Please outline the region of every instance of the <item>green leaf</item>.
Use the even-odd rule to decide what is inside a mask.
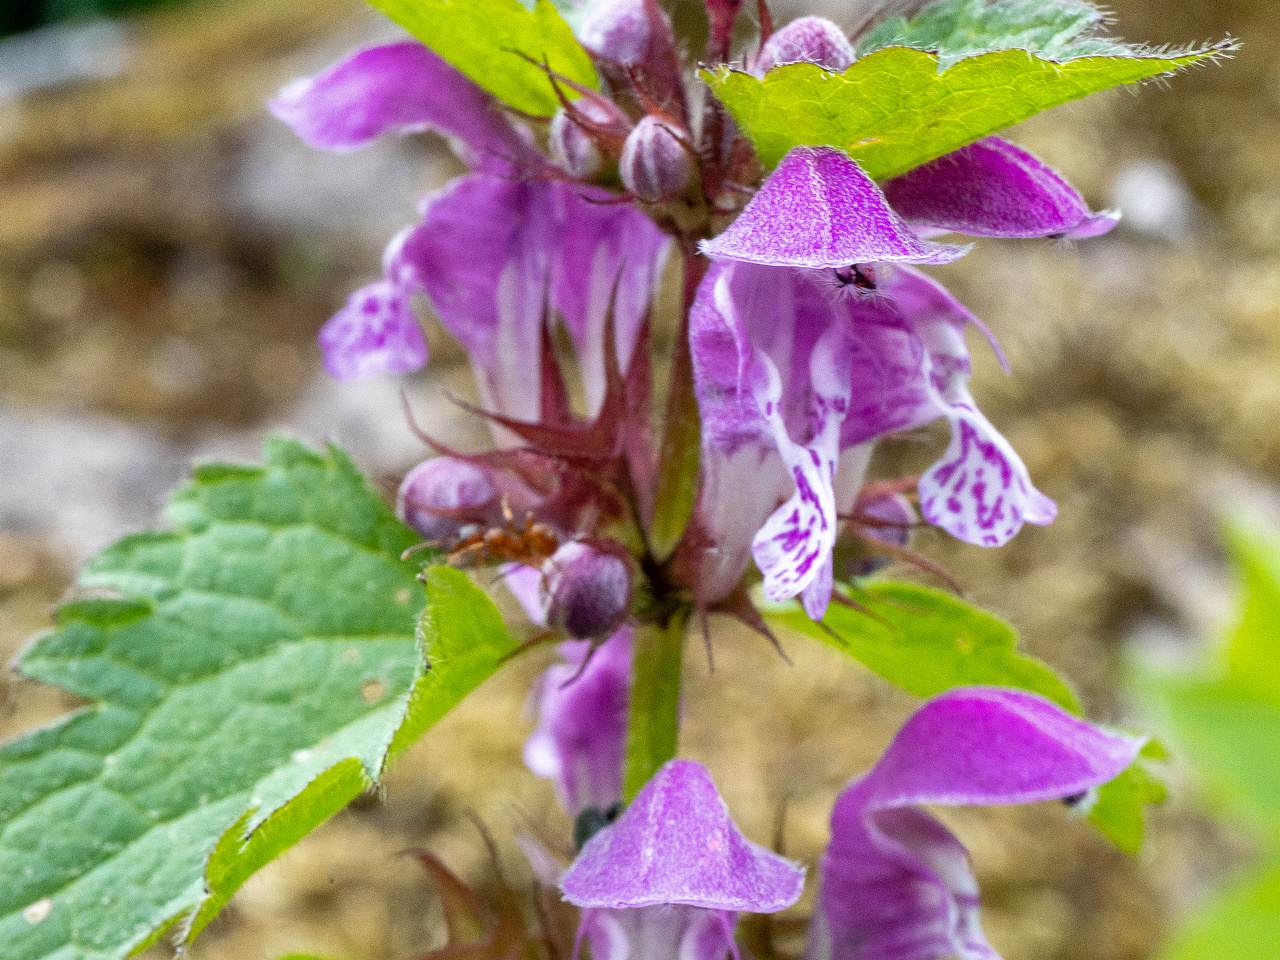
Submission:
[[[1280,939],[1280,862],[1274,862],[1247,877],[1205,909],[1158,954],[1159,960],[1274,960]]]
[[[1115,779],[1101,787],[1088,815],[1091,822],[1118,848],[1129,854],[1136,854],[1141,848],[1145,827],[1143,814],[1146,806],[1165,803],[1168,795],[1167,787],[1146,765],[1141,758]]]
[[[1090,3],[1072,0],[943,0],[930,6],[909,22],[900,16],[887,19],[868,32],[857,45],[860,56],[890,46],[903,46],[936,52],[943,68],[969,56],[1000,49],[1023,49],[1044,59],[1060,61],[1085,56],[1126,56],[1137,52],[1114,40],[1097,34],[1105,22],[1105,15]]]
[[[797,604],[762,605],[770,619],[819,640],[851,656],[887,680],[920,697],[930,697],[958,686],[979,685],[1005,686],[1038,693],[1078,716],[1083,712],[1075,694],[1046,664],[1017,650],[1018,636],[1011,626],[945,592],[909,583],[877,582],[857,590],[853,596],[868,612],[833,603],[821,625],[812,622]],[[1142,845],[1144,805],[1164,799],[1164,787],[1139,761],[1114,781],[1104,786],[1088,817],[1116,845],[1131,852]]]
[[[1230,636],[1227,654],[1228,673],[1237,686],[1248,689],[1252,695],[1268,700],[1280,708],[1280,538],[1247,525],[1242,519],[1226,524],[1225,534],[1237,574],[1241,596],[1239,620]]]
[[[1035,691],[1077,715],[1081,709],[1075,694],[1042,662],[1017,650],[1017,634],[1008,624],[950,594],[915,584],[879,581],[857,591],[854,597],[870,614],[833,602],[821,625],[812,622],[797,604],[765,606],[772,619],[850,655],[889,681],[918,696],[927,698],[958,686],[993,685]]]
[[[789,64],[770,70],[763,80],[726,67],[701,74],[753,143],[762,161],[771,169],[793,146],[826,145],[844,150],[876,180],[897,175],[1050,108],[1114,86],[1168,74],[1184,66],[1222,55],[1228,44],[1169,56],[1084,57],[1060,63],[1019,50],[1002,50],[969,57],[944,70],[938,55],[905,47],[886,47],[856,61],[841,75],[810,63]]]
[[[392,750],[401,748],[496,668],[499,657],[515,647],[487,597],[455,569],[429,570],[427,611],[419,639],[414,629],[426,598],[402,552],[418,538],[398,522],[341,451],[317,454],[289,440],[268,441],[265,467],[204,466],[170,504],[173,532],[133,535],[94,559],[79,581],[83,597],[61,607],[56,630],[34,641],[17,664],[24,674],[88,698],[90,707],[0,748],[0,942],[5,960],[107,960],[126,956],[172,926],[188,937],[203,927],[246,877],[378,779]],[[430,625],[470,621],[489,631],[478,643],[475,633],[439,634]]]
[[[598,86],[598,78],[589,56],[550,0],[538,0],[532,11],[516,0],[369,0],[374,5],[477,84],[518,111],[538,116],[551,116],[560,104],[555,89],[542,64],[565,78],[593,88]],[[566,88],[567,96],[577,96]]]
[[[1230,680],[1205,680],[1181,677],[1160,677],[1148,675],[1133,681],[1135,689],[1161,725],[1168,729],[1171,741],[1189,761],[1212,801],[1280,840],[1280,705],[1253,695],[1249,689]]]

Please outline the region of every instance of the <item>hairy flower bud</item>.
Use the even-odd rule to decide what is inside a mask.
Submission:
[[[643,0],[592,0],[578,33],[584,47],[598,56],[625,66],[642,66],[647,58],[654,29],[671,31],[669,23],[655,21],[662,13]]]
[[[562,169],[572,177],[585,180],[594,177],[602,167],[602,158],[591,135],[569,116],[563,106],[555,113],[550,124],[549,145],[553,160]]]
[[[822,17],[806,16],[792,21],[772,35],[762,46],[754,65],[754,72],[760,76],[775,66],[798,62],[813,63],[833,71],[842,72],[854,62],[855,54],[852,46],[842,30],[833,22]]]
[[[674,197],[683,191],[688,184],[692,174],[691,160],[676,131],[671,125],[655,116],[650,115],[643,118],[627,138],[619,164],[619,173],[624,185],[632,194],[646,202],[656,202]]]
[[[615,632],[625,621],[632,600],[632,578],[630,565],[620,550],[579,541],[563,544],[544,564],[541,596],[547,625],[565,630],[573,639],[603,639]]]
[[[884,493],[860,497],[854,508],[856,529],[862,537],[893,547],[904,548],[909,545],[912,527],[917,523],[917,516],[909,500],[900,493]],[[862,555],[854,558],[845,572],[846,576],[858,577],[872,575],[890,564],[891,559],[887,557]]]
[[[437,539],[455,533],[463,524],[483,521],[486,514],[492,510],[499,496],[497,488],[483,470],[472,464],[451,457],[441,457],[424,461],[408,473],[399,489],[397,499],[397,516],[426,539]]]

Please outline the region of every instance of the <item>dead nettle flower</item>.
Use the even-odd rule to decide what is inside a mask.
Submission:
[[[622,548],[609,541],[571,541],[564,544],[543,564],[540,595],[544,621],[550,627],[563,630],[573,639],[602,641],[620,628],[628,615],[633,597],[633,576],[631,559]]]
[[[802,893],[804,869],[746,839],[735,826],[706,769],[693,761],[671,760],[659,770],[616,821],[593,835],[559,883],[565,899],[583,909],[574,957],[585,939],[597,960],[722,960],[728,952],[738,956],[733,936],[739,912],[772,913],[793,905]]]
[[[691,340],[703,430],[704,485],[699,513],[712,544],[703,563],[700,601],[713,603],[738,583],[749,548],[764,576],[765,594],[776,601],[800,595],[810,616],[820,618],[830,598],[839,521],[853,507],[876,438],[945,417],[952,425],[952,441],[945,454],[919,481],[921,510],[928,521],[973,544],[998,547],[1027,523],[1050,523],[1056,505],[1036,490],[1016,453],[977,409],[968,391],[969,355],[962,331],[977,319],[936,283],[910,266],[949,263],[968,248],[934,243],[921,235],[955,230],[994,236],[1085,236],[1102,232],[1116,221],[1110,214],[1092,214],[1076,192],[1049,168],[1009,143],[990,138],[891,181],[883,191],[846,154],[827,147],[799,147],[790,151],[736,220],[701,248],[716,262],[703,281],[691,314]]]
[[[610,96],[560,83],[567,102],[550,124],[551,159],[538,150],[532,132],[474,83],[416,42],[372,48],[283,91],[271,107],[310,143],[331,150],[354,150],[385,132],[440,131],[473,170],[423,202],[421,222],[406,229],[387,247],[383,279],[356,293],[320,334],[327,367],[341,378],[410,370],[426,361],[426,348],[410,300],[422,292],[470,356],[486,412],[509,419],[494,428],[498,443],[542,458],[536,487],[546,503],[628,498],[641,526],[653,515],[654,454],[646,449],[647,414],[625,412],[649,402],[648,368],[604,410],[611,372],[626,374],[636,356],[673,232],[688,252],[710,229],[709,211],[728,182],[736,131],[713,111],[692,123],[671,22],[654,0],[593,0],[578,32],[605,76]],[[1084,238],[1109,230],[1117,216],[1093,212],[1062,177],[1027,151],[990,136],[877,186],[848,155],[828,147],[797,147],[787,155],[729,227],[699,247],[711,261],[689,314],[689,332],[703,443],[696,535],[672,561],[673,583],[708,608],[732,594],[753,556],[772,600],[800,596],[811,616],[821,616],[832,593],[834,545],[855,504],[876,439],[944,417],[951,424],[951,444],[918,484],[923,518],[974,544],[1001,546],[1026,523],[1048,523],[1057,507],[1034,487],[1022,460],[975,406],[967,388],[971,362],[963,331],[978,320],[916,266],[950,263],[968,250],[930,238],[951,231],[980,236]],[[758,74],[796,60],[842,71],[854,55],[848,39],[829,21],[805,16],[768,35],[750,66]],[[574,415],[551,355],[551,327],[562,320],[577,353],[587,418]],[[709,61],[725,61],[740,1],[709,0]],[[617,614],[593,611],[589,624],[562,603],[555,618],[585,636],[607,636]],[[708,193],[680,219],[654,210],[662,229],[636,206],[667,201],[696,188]],[[635,204],[590,182],[612,162]],[[538,516],[567,530],[569,517]],[[527,462],[512,471],[528,483]],[[603,487],[590,479],[608,467]]]
[[[873,769],[839,795],[831,815],[832,839],[821,861],[821,886],[806,955],[810,960],[933,960],[945,956],[964,960],[999,960],[980,929],[978,890],[964,846],[923,805],[1006,805],[1069,798],[1113,780],[1136,759],[1143,740],[1106,732],[1075,717],[1038,695],[1004,688],[971,687],[949,691],[925,703],[909,718]]]

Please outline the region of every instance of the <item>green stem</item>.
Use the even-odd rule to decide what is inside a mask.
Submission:
[[[633,643],[633,678],[631,688],[623,798],[629,803],[659,768],[676,754],[679,726],[679,706],[683,639],[688,614],[682,610],[673,614],[666,624],[647,624],[636,628]]]
[[[676,339],[662,441],[659,456],[660,470],[655,501],[655,514],[649,537],[650,549],[658,563],[665,561],[678,544],[693,514],[697,495],[700,460],[700,423],[693,381],[693,364],[688,341],[690,312],[696,292],[709,264],[698,252],[693,240],[685,238],[681,243],[684,260],[684,293],[681,322]]]

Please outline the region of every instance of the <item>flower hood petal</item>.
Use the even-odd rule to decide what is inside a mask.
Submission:
[[[1071,796],[1114,779],[1135,759],[1143,741],[1106,732],[1072,716],[1039,695],[1007,689],[974,687],[951,690],[925,703],[905,724],[874,768],[840,795],[832,812],[832,840],[822,859],[822,891],[809,956],[831,960],[931,960],[948,955],[964,960],[988,960],[997,956],[983,937],[977,914],[977,888],[962,844],[918,805],[1018,804]]]
[[[775,912],[793,904],[801,893],[804,871],[782,857],[746,839],[736,828],[706,769],[693,761],[672,760],[659,770],[616,822],[593,836],[560,882],[565,899],[579,907],[616,909],[666,905],[680,905],[727,911]]]
[[[1078,192],[1059,173],[1017,145],[993,136],[976,142],[885,182],[884,195],[895,211],[911,225],[971,235],[1013,238],[1056,236],[1077,240],[1108,232],[1120,219],[1116,212],[1093,213]]]
[[[499,109],[494,98],[422,44],[410,41],[362,49],[311,78],[302,78],[286,86],[268,105],[275,116],[290,126],[308,144],[319,149],[347,152],[363,147],[384,133],[409,133],[432,129],[454,140],[464,161],[473,167],[509,169],[513,158],[527,161],[536,155],[522,134]]]
[[[847,154],[829,147],[795,147],[787,154],[735,221],[720,235],[701,244],[702,251],[712,259],[807,268],[843,268],[853,264],[878,262],[949,263],[961,257],[969,248],[943,245],[922,240],[887,203],[879,188]]]

